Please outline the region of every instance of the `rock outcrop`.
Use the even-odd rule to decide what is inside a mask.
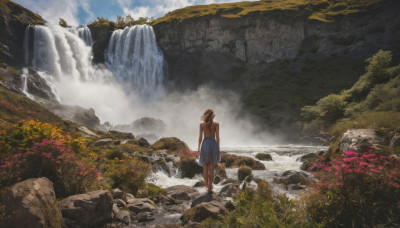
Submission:
[[[29,179],[14,185],[3,195],[2,202],[6,207],[6,212],[7,216],[10,216],[8,227],[26,227],[37,228],[52,227],[59,228],[63,227],[63,221],[60,210],[58,207],[52,182],[46,178],[37,178],[35,179]]]
[[[92,192],[76,195],[71,196],[67,198],[62,201],[60,206],[62,214],[67,226],[72,227],[100,227],[108,222],[112,222],[113,199],[111,193],[106,190],[98,190]]]
[[[339,146],[340,152],[344,152],[351,151],[359,153],[362,153],[370,151],[372,146],[373,147],[377,149],[380,144],[382,144],[382,140],[381,138],[374,129],[349,129],[342,135]]]

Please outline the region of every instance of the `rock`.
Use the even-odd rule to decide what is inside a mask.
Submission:
[[[260,160],[265,161],[272,161],[272,156],[270,154],[264,153],[258,153],[255,157]]]
[[[144,137],[148,139],[152,139],[157,140],[157,136],[154,133],[162,134],[165,131],[166,127],[165,123],[161,120],[147,117],[142,118],[134,121],[128,125],[118,125],[113,128],[113,129],[126,132],[134,132],[138,134],[138,136],[140,136]]]
[[[132,202],[135,198],[133,195],[129,193],[125,193],[125,202],[128,203]]]
[[[254,170],[266,170],[266,168],[264,164],[259,161],[256,161],[255,159],[254,164],[252,168]]]
[[[223,220],[224,216],[229,212],[224,206],[219,203],[215,201],[211,201],[213,202],[207,202],[201,203],[190,209],[184,212],[183,217],[182,215],[181,219],[184,223],[188,223],[190,221],[196,222],[200,222],[208,218],[210,218],[218,220]]]
[[[312,162],[308,161],[304,161],[300,167],[300,169],[304,171],[308,171],[308,169],[314,164]]]
[[[192,208],[201,203],[215,201],[220,202],[218,201],[222,201],[220,200],[222,199],[215,194],[206,193],[202,195],[201,195],[192,201],[191,205],[191,209]]]
[[[168,138],[162,138],[155,142],[152,146],[154,149],[159,150],[165,149],[170,151],[174,151],[182,149],[189,149],[189,147],[182,141],[175,137],[172,137]]]
[[[248,166],[242,165],[244,166],[239,167],[238,172],[238,179],[239,181],[243,181],[246,177],[251,176],[252,176],[252,169]]]
[[[339,145],[340,151],[341,153],[349,151],[353,151],[358,153],[362,153],[367,152],[371,150],[371,146],[377,148],[382,142],[382,141],[381,137],[379,137],[374,129],[349,129],[343,134]]]
[[[143,212],[154,212],[156,208],[155,209],[155,204],[152,200],[145,198],[136,198],[138,199],[131,200],[127,205],[128,208],[133,212],[138,213],[136,214]]]
[[[62,201],[60,206],[62,214],[68,225],[74,227],[78,226],[87,227],[100,227],[108,222],[112,222],[112,216],[113,200],[112,196],[110,192],[106,190],[99,190],[83,194],[75,195],[68,197]]]
[[[101,139],[97,141],[94,145],[95,146],[101,146],[110,145],[112,143],[113,139],[111,138],[103,138],[105,139]]]
[[[114,24],[112,23],[108,23],[110,24],[105,24],[100,26],[93,24],[89,24],[88,26],[91,32],[92,37],[93,41],[94,41],[92,46],[93,52],[93,62],[96,63],[104,63],[104,52],[108,45],[111,37],[111,35],[114,30]]]
[[[115,204],[120,208],[125,208],[127,206],[126,202],[121,199],[116,199],[114,200],[114,204]]]
[[[289,171],[285,171],[277,181],[285,185],[298,184],[303,184],[301,185],[308,184],[310,178],[309,177],[306,173],[292,170],[287,170]]]
[[[150,212],[140,212],[139,214],[132,216],[134,220],[138,220],[138,222],[144,222],[151,221],[155,219],[154,216],[154,214]]]
[[[121,189],[117,188],[116,188],[112,190],[113,194],[113,198],[116,199],[121,199],[123,196],[123,191]]]
[[[396,135],[398,136],[394,136],[391,140],[390,143],[390,147],[399,147],[400,145],[400,135]]]
[[[305,161],[314,159],[318,157],[318,155],[314,153],[310,153],[305,155],[304,155],[297,159],[295,160],[298,161],[303,162]]]
[[[118,206],[115,203],[113,207],[114,221],[122,222],[126,225],[127,225],[131,223],[131,217],[129,212],[125,210],[120,210]]]
[[[197,181],[193,187],[205,187],[205,182],[202,180],[198,180],[200,181]]]
[[[30,227],[34,228],[45,227],[63,227],[63,220],[59,209],[57,203],[52,182],[44,177],[43,178],[29,179],[18,183],[9,188],[4,194],[2,198],[2,203],[6,206],[5,211],[7,216],[9,216],[9,227]]]
[[[229,200],[230,201],[226,201],[224,205],[224,207],[228,209],[229,211],[233,211],[236,207],[234,203],[233,202]]]
[[[159,171],[163,171],[164,172],[169,176],[171,175],[169,167],[166,162],[164,158],[158,158],[157,160],[153,161],[153,164],[152,164],[155,169]]]
[[[222,154],[221,159],[221,163],[225,163],[227,168],[234,167],[240,167],[241,165],[245,165],[250,167],[254,170],[264,170],[266,169],[263,163],[254,159],[250,157],[242,156],[238,156],[230,154]]]
[[[199,196],[200,194],[198,190],[192,187],[187,186],[183,185],[176,185],[178,186],[173,186],[165,189],[166,193],[166,195],[172,199],[176,202],[179,203],[192,200]]]
[[[77,130],[82,132],[89,136],[98,137],[99,137],[99,136],[87,128],[88,127],[83,126],[79,126],[77,129]]]
[[[220,190],[219,195],[226,197],[231,197],[235,195],[236,194],[240,193],[240,189],[239,185],[231,183],[226,185]]]
[[[150,145],[146,139],[142,138],[141,137],[138,141],[139,146],[145,147],[150,146]]]
[[[188,178],[192,178],[197,174],[202,174],[203,170],[203,167],[198,164],[195,157],[191,157],[181,157],[179,164],[179,168],[181,172],[183,178],[187,177]]]

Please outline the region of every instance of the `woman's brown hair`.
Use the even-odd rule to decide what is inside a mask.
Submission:
[[[201,121],[202,120],[206,123],[209,128],[211,127],[213,122],[213,117],[214,119],[215,115],[212,109],[208,108],[210,109],[205,110],[205,111],[201,117]]]

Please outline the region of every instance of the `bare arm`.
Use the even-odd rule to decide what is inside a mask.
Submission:
[[[219,125],[220,124],[216,123],[216,140],[218,144],[220,150],[220,144],[219,129]]]
[[[200,126],[199,135],[198,148],[198,152],[200,152],[200,146],[202,141],[203,133],[202,135],[203,131],[201,123]]]

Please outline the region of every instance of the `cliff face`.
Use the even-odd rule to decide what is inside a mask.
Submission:
[[[397,13],[400,8],[400,1],[386,0],[379,3],[363,8],[359,13],[342,16],[337,16],[333,22],[325,22],[304,17],[300,17],[298,12],[291,10],[282,10],[263,12],[253,12],[238,18],[229,18],[218,15],[210,15],[177,21],[161,22],[154,25],[154,29],[160,46],[166,55],[169,66],[169,76],[177,83],[187,84],[195,77],[194,83],[201,81],[205,82],[213,79],[231,81],[238,77],[251,66],[285,59],[308,58],[321,58],[334,55],[345,56],[351,58],[364,58],[372,54],[379,49],[389,48],[400,40],[400,18]],[[277,18],[277,14],[284,15]],[[227,68],[226,64],[233,64]]]
[[[16,66],[22,66],[24,63],[24,56],[23,49],[24,33],[25,29],[29,24],[33,25],[40,24],[44,24],[45,22],[40,16],[34,13],[11,1],[7,0],[0,0],[0,29],[1,33],[0,38],[0,58],[7,63]]]

